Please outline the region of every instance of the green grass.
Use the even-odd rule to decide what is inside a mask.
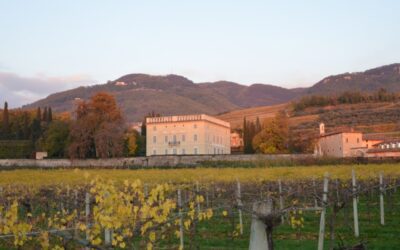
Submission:
[[[394,202],[390,205],[386,196],[385,205],[385,226],[380,225],[379,208],[379,201],[376,193],[369,202],[369,209],[367,205],[367,197],[360,198],[359,207],[359,219],[360,237],[355,239],[353,228],[352,203],[348,204],[347,208],[341,210],[338,214],[336,221],[335,233],[336,237],[334,244],[335,249],[339,249],[339,246],[350,247],[362,242],[367,246],[367,249],[399,249],[400,243],[400,226],[400,213],[398,212],[400,208],[400,195],[398,194],[394,198]],[[232,238],[232,233],[234,229],[231,219],[223,216],[218,211],[212,220],[199,223],[196,239],[186,239],[186,245],[190,242],[200,247],[200,249],[248,249],[250,236],[250,232],[251,218],[249,214],[244,214],[244,235]],[[317,245],[320,215],[313,212],[304,212],[304,226],[296,236],[296,230],[286,223],[275,228],[273,235],[276,249],[316,249]],[[329,222],[331,213],[328,209],[326,219],[326,232],[325,236],[324,249],[329,249]],[[234,224],[238,223],[238,216],[236,212],[233,217],[234,219]]]

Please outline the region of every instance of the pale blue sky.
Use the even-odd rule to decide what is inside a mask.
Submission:
[[[14,100],[14,106],[40,98],[52,92],[83,84],[102,83],[128,73],[173,74],[183,75],[196,82],[223,80],[235,81],[243,84],[266,83],[286,87],[309,86],[326,76],[351,71],[358,71],[400,61],[400,1],[356,1],[233,1],[203,0],[199,1],[181,0],[150,1],[72,0],[65,1],[47,0],[24,1],[20,0],[0,0],[0,101],[7,98]]]

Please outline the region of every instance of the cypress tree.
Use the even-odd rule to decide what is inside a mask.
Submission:
[[[246,117],[244,117],[243,124],[243,137],[244,149],[244,153],[249,153],[249,136],[248,121],[247,123]]]
[[[254,152],[253,146],[252,143],[254,137],[256,133],[256,127],[254,122],[249,122],[248,131],[249,131],[248,134],[249,134],[248,141],[249,139],[248,144],[248,153],[253,154]]]
[[[258,116],[256,119],[255,134],[258,134],[262,129],[262,127]]]
[[[47,122],[48,122],[48,111],[47,107],[45,107],[42,115],[42,121]]]
[[[49,123],[52,122],[52,118],[53,120],[52,115],[52,110],[50,106],[48,109],[48,115],[47,120]]]
[[[3,128],[4,136],[3,134],[4,139],[8,139],[10,136],[9,120],[8,103],[6,102],[4,103],[3,118]]]
[[[42,129],[41,125],[42,117],[41,109],[39,106],[37,109],[36,117],[33,121],[31,125],[31,139],[34,144],[35,144],[37,140],[41,137],[42,133]]]
[[[25,139],[29,139],[30,135],[29,122],[30,118],[29,120],[29,114],[25,111],[23,114],[23,138]]]
[[[146,117],[145,115],[143,122],[142,123],[141,130],[141,134],[142,136],[146,136]]]
[[[41,116],[41,108],[39,107],[37,108],[36,119],[40,122],[42,117]]]
[[[41,132],[41,127],[40,120],[39,120],[36,118],[35,118],[32,123],[31,128],[31,139],[34,144],[35,144],[38,139],[40,138],[42,131]]]

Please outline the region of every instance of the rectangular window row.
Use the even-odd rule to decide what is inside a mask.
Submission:
[[[172,137],[172,141],[169,140],[170,137],[167,135],[165,135],[164,138],[164,143],[177,142],[179,142],[178,141],[178,137],[177,135],[173,135]],[[184,134],[180,136],[181,141],[179,141],[180,142],[185,142],[186,140],[186,134],[185,136]],[[199,135],[195,134],[193,136],[193,141],[196,142],[198,141],[198,136]],[[157,143],[157,136],[153,136],[153,140],[152,140],[154,144]]]
[[[164,155],[178,155],[179,152],[182,155],[186,155],[186,149],[181,149],[173,148],[172,151],[167,149],[164,150]],[[194,148],[193,150],[193,154],[198,154],[198,148]],[[157,155],[157,150],[154,149],[153,151],[153,155]]]

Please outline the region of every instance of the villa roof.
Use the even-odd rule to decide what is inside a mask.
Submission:
[[[338,134],[347,133],[361,134],[361,132],[347,131],[335,131],[337,132],[332,132],[323,134],[318,137],[326,137]]]
[[[194,115],[183,115],[169,116],[151,117],[147,117],[146,119],[146,123],[147,125],[151,124],[164,123],[187,122],[200,121],[205,121],[219,125],[228,128],[230,128],[230,123],[211,116],[203,114],[196,114]]]
[[[389,140],[385,140],[381,142],[375,144],[372,146],[377,146],[382,144],[393,143],[400,143],[400,139],[393,139]]]

